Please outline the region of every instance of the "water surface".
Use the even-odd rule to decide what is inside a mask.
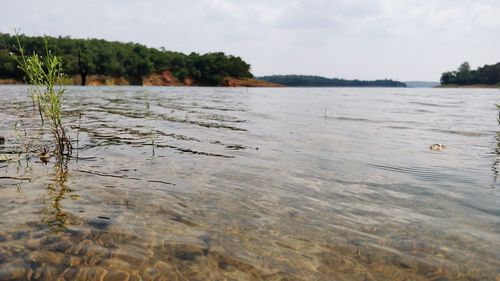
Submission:
[[[25,87],[1,86],[0,91],[0,134],[8,139],[0,148],[0,280],[441,280],[500,280],[500,197],[498,190],[500,128],[494,103],[500,99],[499,90],[447,89],[259,89],[128,87],[100,88],[69,88],[65,101],[65,121],[72,137],[75,157],[65,166],[52,161],[44,165],[35,154],[50,141],[50,131],[42,129]],[[434,143],[446,144],[444,152],[431,152],[428,147]],[[24,148],[33,153],[29,160],[15,161]]]

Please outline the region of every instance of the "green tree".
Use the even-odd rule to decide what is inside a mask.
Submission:
[[[168,70],[181,81],[189,77],[201,85],[219,85],[226,76],[241,78],[252,77],[250,66],[239,57],[229,56],[221,52],[200,55],[196,53],[186,54],[168,51],[163,48],[158,49],[150,48],[140,44],[113,42],[95,39],[72,39],[68,37],[49,37],[49,47],[55,54],[63,59],[63,67],[66,74],[80,76],[82,85],[86,85],[89,75],[96,74],[117,77],[125,77],[133,84],[141,85],[143,76]],[[22,80],[23,74],[12,68],[12,61],[8,52],[16,52],[11,46],[15,43],[10,35],[0,33],[0,76]],[[25,49],[27,54],[43,54],[44,48],[43,37],[31,37],[20,35],[20,39]]]

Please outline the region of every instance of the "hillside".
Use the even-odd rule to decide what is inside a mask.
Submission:
[[[140,44],[132,43],[113,42],[97,39],[73,39],[69,37],[46,37],[49,49],[63,59],[65,74],[69,77],[68,84],[93,85],[183,85],[217,86],[222,85],[227,81],[227,77],[239,79],[249,79],[254,77],[250,71],[250,65],[238,57],[225,54],[221,52],[204,54],[192,53],[188,55],[163,49],[150,48]],[[14,83],[23,81],[23,76],[17,67],[15,57],[18,53],[16,37],[0,33],[0,82],[7,83]],[[32,37],[20,35],[20,41],[27,55],[35,52],[41,55],[45,53],[44,37]]]
[[[349,80],[334,78],[327,78],[318,76],[298,75],[276,75],[272,76],[268,76],[258,77],[258,79],[291,87],[407,87],[404,83],[398,81],[388,80],[363,81],[361,80]]]

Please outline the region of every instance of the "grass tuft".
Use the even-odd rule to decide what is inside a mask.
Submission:
[[[72,147],[70,139],[63,126],[62,119],[62,100],[65,90],[62,85],[64,81],[64,76],[62,70],[62,59],[52,54],[48,47],[48,41],[45,37],[45,55],[41,56],[36,53],[29,55],[25,54],[25,52],[20,41],[18,33],[16,35],[19,54],[16,58],[20,69],[24,72],[26,81],[30,86],[29,92],[33,100],[33,102],[38,108],[42,125],[47,121],[55,141],[54,155],[58,158],[67,157],[71,156],[72,151]]]

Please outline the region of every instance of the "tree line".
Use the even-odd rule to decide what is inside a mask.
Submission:
[[[385,79],[383,80],[366,81],[360,80],[349,80],[334,78],[327,78],[319,76],[299,75],[274,75],[272,76],[268,76],[258,77],[258,79],[291,87],[406,87],[405,83],[397,81]]]
[[[95,74],[116,77],[125,77],[134,85],[142,85],[142,77],[169,69],[175,77],[181,81],[187,78],[194,80],[197,85],[218,85],[222,82],[224,77],[249,78],[253,77],[250,71],[250,65],[237,56],[227,55],[221,52],[203,54],[193,53],[188,55],[183,53],[168,51],[163,48],[150,48],[140,44],[115,42],[98,39],[73,39],[69,37],[34,37],[18,35],[26,54],[38,53],[43,56],[46,51],[44,38],[48,38],[48,48],[53,54],[62,57],[64,73],[70,76],[77,75],[81,76],[82,85],[86,84],[87,75]],[[0,33],[0,78],[9,78],[19,80],[23,80],[23,73],[18,69],[15,57],[19,52],[15,36]]]
[[[492,65],[484,65],[483,67],[479,67],[475,70],[471,70],[471,68],[468,62],[465,62],[460,65],[456,71],[451,71],[443,73],[441,77],[441,85],[471,85],[478,84],[493,85],[500,84],[500,63]]]

